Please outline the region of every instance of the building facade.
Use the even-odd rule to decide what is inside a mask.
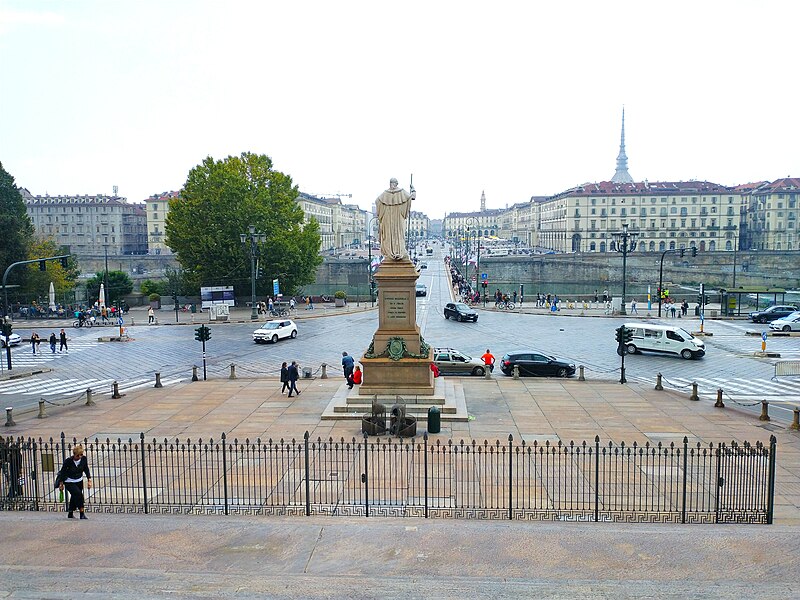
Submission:
[[[143,204],[130,203],[123,197],[98,195],[94,196],[33,196],[27,189],[20,189],[27,211],[39,235],[51,238],[59,245],[68,248],[71,253],[79,257],[108,253],[109,255],[120,254],[124,255],[147,254],[147,218]]]
[[[743,235],[746,243],[745,248],[763,250],[800,250],[800,235],[798,235],[798,201],[800,201],[800,178],[785,178],[770,182],[763,182],[751,186],[743,194],[745,209],[743,217]]]
[[[180,192],[174,191],[153,195],[145,200],[147,223],[148,249],[151,254],[171,254],[172,252],[165,242],[166,232],[166,220],[169,209],[169,201],[180,197]]]
[[[304,222],[309,222],[313,218],[319,223],[321,240],[320,252],[334,252],[346,248],[354,248],[363,245],[367,239],[367,226],[369,214],[355,205],[343,204],[339,198],[323,198],[300,192],[296,201],[303,211],[304,215]]]

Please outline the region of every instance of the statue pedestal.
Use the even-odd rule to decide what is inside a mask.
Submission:
[[[416,322],[416,284],[418,274],[409,259],[399,261],[384,260],[375,275],[378,286],[379,324],[370,348],[360,360],[364,374],[364,382],[359,389],[359,395],[434,395],[434,379],[430,367],[432,351],[423,340]]]

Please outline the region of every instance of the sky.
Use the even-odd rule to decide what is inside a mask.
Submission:
[[[290,175],[301,191],[316,195],[353,194],[342,200],[368,209],[394,176],[406,190],[412,177],[418,196],[413,208],[437,219],[452,211],[477,211],[484,190],[488,208],[501,208],[539,196],[553,195],[580,183],[609,180],[614,174],[624,104],[629,172],[636,181],[704,180],[729,185],[800,175],[797,40],[800,1],[555,2],[382,1],[104,0],[0,0],[0,161],[20,186],[37,195],[112,194],[114,185],[130,202],[182,187],[191,168],[208,156],[220,159],[247,151],[270,155],[276,169]]]

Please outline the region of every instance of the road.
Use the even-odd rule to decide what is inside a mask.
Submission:
[[[88,386],[99,394],[110,394],[112,381],[118,381],[122,391],[153,385],[155,371],[159,371],[166,386],[191,378],[191,365],[202,365],[200,342],[194,341],[194,326],[160,324],[129,327],[133,341],[125,343],[97,342],[98,335],[110,335],[112,328],[86,330],[69,328],[70,352],[51,354],[46,343],[41,344],[42,354],[34,356],[26,343],[12,349],[15,370],[48,369],[51,371],[20,379],[0,381],[0,394],[6,406],[33,407],[41,397],[53,403],[65,403],[80,396]],[[616,380],[619,376],[619,364],[613,330],[631,317],[587,317],[481,310],[478,323],[460,323],[443,318],[442,306],[451,299],[449,277],[438,248],[435,256],[427,259],[428,268],[421,271],[419,281],[428,285],[428,296],[417,298],[417,321],[426,341],[431,345],[453,347],[473,356],[479,356],[489,347],[499,360],[504,353],[517,349],[536,349],[585,366],[588,378]],[[725,401],[753,404],[765,398],[775,405],[789,402],[800,403],[800,378],[772,381],[775,359],[754,358],[753,352],[760,349],[761,340],[745,333],[765,329],[743,321],[705,321],[705,330],[714,336],[705,338],[708,353],[704,359],[688,361],[680,358],[645,354],[626,356],[626,378],[655,383],[656,373],[663,373],[665,386],[689,390],[692,381],[697,381],[702,396],[714,398],[717,388],[725,390]],[[323,311],[301,309],[296,313],[299,331],[298,339],[265,345],[254,345],[250,334],[256,325],[249,323],[211,324],[212,338],[207,345],[208,377],[226,377],[231,363],[235,363],[239,377],[277,376],[282,361],[296,360],[316,372],[325,361],[332,375],[340,374],[341,351],[345,350],[357,357],[365,351],[377,326],[377,310],[313,318]],[[783,358],[800,358],[800,338],[769,338],[769,350],[780,352]],[[36,331],[45,339],[64,324],[55,321],[47,327],[37,324]],[[700,330],[698,319],[671,320],[690,331]],[[25,338],[34,330],[21,321],[14,330]],[[779,418],[788,418],[791,414],[773,410]],[[171,320],[166,309],[160,318],[164,322]]]

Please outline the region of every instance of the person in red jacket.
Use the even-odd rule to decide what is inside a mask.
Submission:
[[[434,378],[439,377],[440,373],[438,368],[433,361],[430,365],[430,368],[434,375]]]
[[[352,384],[356,385],[360,385],[363,380],[363,373],[361,370],[360,366],[356,365],[352,374],[351,377]]]

